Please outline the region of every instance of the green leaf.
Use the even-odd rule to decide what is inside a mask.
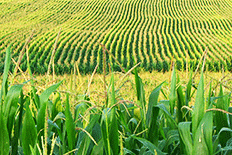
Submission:
[[[208,111],[210,112],[205,113],[204,117],[202,121],[202,124],[204,124],[204,134],[207,145],[208,146],[209,154],[213,154],[213,143],[212,139],[213,131],[213,111]],[[211,103],[208,107],[208,109],[212,108],[212,104]]]
[[[131,130],[130,130],[127,122],[125,121],[129,119],[129,115],[128,118],[126,114],[124,115],[125,114],[121,112],[123,111],[117,111],[118,115],[118,120],[125,130],[127,132],[131,133]]]
[[[102,149],[103,151],[103,144],[100,144],[102,141],[103,143],[102,139],[101,128],[99,122],[96,122],[94,126],[91,130],[92,130],[92,133],[91,134],[94,140],[96,141],[97,145],[92,141],[90,143],[87,154],[91,154],[91,152],[93,152],[95,146],[97,146],[102,145]]]
[[[45,135],[44,134],[44,130],[40,130],[44,128],[45,120],[45,113],[49,97],[54,91],[58,88],[62,81],[58,83],[53,85],[44,91],[40,96],[40,101],[41,105],[39,111],[38,109],[37,118],[37,132],[39,133],[38,138],[38,140],[41,141],[41,136]],[[41,142],[40,141],[40,146],[41,146]]]
[[[109,132],[108,119],[107,114],[108,116],[108,109],[104,109],[102,113],[101,128],[103,138],[104,146],[106,154],[111,154],[110,151],[111,153],[109,138]]]
[[[185,105],[188,106],[188,104],[191,99],[191,95],[192,81],[192,69],[190,75],[186,90],[185,101]]]
[[[119,149],[118,150],[119,146],[119,140],[118,127],[116,115],[115,108],[112,109],[110,114],[112,115],[112,122],[110,124],[110,133],[109,131],[110,135],[109,134],[110,141],[110,145],[112,149],[112,151],[114,155],[118,155]]]
[[[140,108],[141,117],[144,123],[142,124],[146,125],[146,121],[145,123],[146,117],[146,105],[145,98],[145,94],[143,86],[142,80],[138,75],[137,69],[135,67],[135,80],[137,95],[138,103],[142,108],[141,110]]]
[[[216,152],[217,147],[219,143],[219,139],[222,133],[227,132],[228,132],[232,133],[232,129],[224,127],[219,131],[218,135],[217,135],[215,140],[214,141],[213,146],[214,152]]]
[[[43,92],[40,96],[40,103],[42,104],[48,101],[50,95],[59,87],[62,82],[62,81],[59,82],[51,86]]]
[[[171,87],[169,96],[170,106],[170,112],[172,116],[174,112],[175,103],[176,99],[176,78],[175,67],[173,67],[173,69],[171,81]]]
[[[141,89],[140,91],[141,86],[140,88],[140,82],[137,70],[135,67],[135,80],[137,95],[137,100],[140,100],[140,95]]]
[[[153,107],[154,106],[158,104],[158,99],[162,85],[164,84],[164,82],[162,83],[153,90],[149,97],[148,109],[146,115],[146,123],[148,127],[149,127],[149,126],[151,122],[152,109]]]
[[[43,128],[44,130],[45,118],[45,113],[47,105],[47,103],[44,103],[40,108],[37,114],[37,132],[39,133],[38,138],[38,139],[40,143],[40,147],[41,145],[41,136],[45,135],[44,134],[44,132]]]
[[[204,154],[209,154],[209,155],[213,154],[213,144],[212,140],[213,130],[213,113],[214,112],[210,111],[206,113],[205,114],[198,128],[194,138],[194,145],[193,154],[199,154],[197,153],[202,152]]]
[[[152,110],[150,118],[151,116],[151,122],[148,129],[148,140],[157,146],[158,146],[159,133],[158,131],[159,127],[159,123],[157,119],[158,117],[159,112],[159,108],[157,107],[153,107]]]
[[[111,106],[110,104],[108,108],[114,105],[115,105],[116,102],[115,97],[115,89],[114,85],[115,85],[114,79],[114,75],[112,72],[111,83],[112,87],[111,85],[112,89],[111,94]]]
[[[182,86],[180,85],[177,89],[177,111],[176,109],[177,113],[177,120],[178,124],[180,122],[182,122],[183,116],[182,110],[181,109],[185,104],[185,99],[183,93]],[[180,82],[179,75],[177,81],[179,84]]]
[[[110,113],[111,122],[109,122],[110,124],[109,132],[110,144],[112,151],[112,152],[114,155],[118,155],[119,149],[118,150],[119,143],[118,126],[116,115],[115,109],[117,108],[113,107],[110,112],[109,115]],[[111,106],[114,106],[116,103],[115,95],[114,80],[114,74],[112,74],[111,81],[112,88],[111,93]]]
[[[6,54],[4,66],[3,78],[2,82],[2,86],[0,94],[0,105],[2,105],[2,100],[5,95],[6,97],[8,87],[7,84],[8,74],[10,67],[11,55],[11,51],[10,46],[9,46],[6,51]]]
[[[180,141],[179,137],[179,133],[178,130],[169,130],[167,134],[166,148],[167,146],[168,148],[170,144],[175,144],[173,143],[177,141],[178,143]]]
[[[23,106],[25,102],[23,93],[21,90],[21,94],[19,102],[20,106],[19,109],[19,113],[16,118],[14,126],[14,132],[13,136],[14,135],[12,139],[12,155],[17,155],[18,153],[18,141],[19,143],[18,139],[21,137],[20,133],[22,126],[22,121],[23,113],[24,111]]]
[[[104,144],[103,139],[101,139],[98,144],[99,145],[95,145],[93,148],[91,155],[103,155],[104,153],[103,152]]]
[[[198,87],[196,96],[195,103],[193,110],[192,121],[192,129],[193,137],[195,137],[195,134],[201,121],[203,117],[205,112],[203,111],[205,110],[204,103],[204,84],[203,73],[201,73],[200,81]]]
[[[23,150],[25,155],[29,155],[31,154],[30,145],[33,149],[36,143],[37,134],[34,120],[32,116],[31,111],[29,107],[29,101],[27,101],[26,106],[26,112],[25,117],[23,122],[22,135],[22,144]]]
[[[212,101],[211,103],[211,94],[212,88],[212,84],[210,82],[210,86],[208,94],[207,102],[205,103],[206,105],[205,104],[206,108],[206,109],[210,108],[208,107],[211,106]]]
[[[171,129],[176,129],[177,127],[176,121],[173,119],[171,115],[163,104],[160,104],[155,107],[157,107],[162,111],[168,120],[168,122],[170,126]]]
[[[80,132],[78,138],[77,142],[76,147],[78,150],[78,154],[88,154],[86,153],[88,148],[89,148],[90,138],[86,133],[87,132],[90,133],[91,135],[91,131],[92,132],[95,125],[98,121],[100,117],[101,116],[97,115],[93,117],[92,118],[89,123],[87,127],[85,129],[86,132],[83,131]],[[86,145],[86,143],[88,140],[88,145]]]
[[[0,155],[5,155],[9,154],[10,147],[9,134],[8,136],[7,126],[3,116],[3,114],[0,110]]]
[[[67,134],[68,141],[69,151],[73,150],[75,146],[75,141],[76,137],[75,126],[72,115],[70,110],[69,101],[69,96],[67,93],[66,98],[66,103],[65,116],[66,118],[65,123]]]
[[[195,155],[199,154],[199,152],[202,154],[206,155],[210,155],[208,150],[206,142],[204,136],[204,127],[203,125],[205,124],[200,124],[202,125],[199,125],[197,130],[195,134],[194,141],[193,153],[191,154]]]
[[[124,154],[129,155],[127,154],[134,155],[136,154],[131,151],[125,148],[123,148]],[[121,154],[120,153],[120,155],[121,155]]]
[[[232,128],[232,115],[227,116],[229,117],[229,122],[231,130]],[[232,113],[232,107],[229,107],[228,110],[228,112]]]
[[[218,132],[224,127],[229,127],[228,123],[227,114],[224,113],[219,111],[216,111],[215,114],[216,127],[216,131]],[[225,97],[223,97],[223,93],[222,86],[221,84],[220,89],[219,98],[216,104],[216,108],[221,109],[226,111],[228,110],[228,106],[225,100],[224,101]],[[231,136],[229,132],[224,132],[222,133],[221,134],[221,135],[219,139],[220,143],[224,148],[226,146],[226,142],[231,138]]]
[[[8,133],[10,133],[10,138],[11,136],[12,130],[15,119],[16,113],[18,106],[19,97],[22,91],[23,85],[15,85],[13,86],[12,86],[8,92],[4,102],[4,106],[3,110],[4,118],[8,127]]]
[[[60,120],[65,120],[65,115],[61,112],[59,112],[55,117],[53,120],[53,122],[57,122],[55,121],[62,119]]]
[[[52,114],[52,118],[50,119],[54,119],[58,113],[63,111],[63,106],[62,108],[63,105],[61,103],[60,94],[58,92],[54,95],[53,99],[52,110],[51,108]]]
[[[183,150],[184,154],[188,155],[192,155],[192,139],[190,135],[190,128],[191,122],[182,122],[178,124],[178,126],[179,134],[184,146],[184,148],[182,148],[184,151]]]
[[[137,140],[150,150],[152,154],[164,155],[167,154],[163,152],[157,147],[153,144],[147,140],[139,137],[133,136],[132,137]]]

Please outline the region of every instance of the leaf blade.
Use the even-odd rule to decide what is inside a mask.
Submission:
[[[30,149],[30,145],[33,149],[36,143],[37,135],[37,134],[35,126],[35,123],[31,113],[31,111],[29,107],[29,101],[27,101],[26,106],[26,112],[25,116],[26,115],[23,122],[22,135],[22,144],[23,150],[25,155],[30,155],[32,153]]]
[[[203,73],[201,73],[200,81],[198,86],[197,91],[195,103],[193,110],[192,121],[192,129],[193,137],[195,137],[195,134],[200,123],[203,117],[205,112],[203,111],[205,110],[204,103],[204,84]]]

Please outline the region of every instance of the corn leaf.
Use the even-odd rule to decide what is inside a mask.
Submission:
[[[67,93],[66,98],[66,102],[65,117],[66,117],[65,124],[67,133],[68,143],[69,151],[73,150],[75,146],[75,141],[76,137],[75,126],[72,115],[70,110],[69,101],[69,96]]]
[[[205,155],[210,155],[207,146],[204,136],[204,126],[203,126],[204,124],[200,125],[199,125],[197,130],[195,134],[194,141],[193,153],[191,154],[195,155],[199,154],[199,152]]]
[[[139,100],[141,100],[140,97],[141,97],[140,94],[141,90],[139,89],[141,89],[140,85],[140,81],[137,70],[135,67],[135,80],[137,95],[137,100],[141,101]]]
[[[192,81],[192,69],[190,75],[186,90],[185,101],[185,105],[188,106],[188,104],[191,99],[191,95]]]
[[[229,115],[229,121],[230,127],[232,130],[232,115]],[[229,107],[228,110],[228,112],[232,113],[232,107]]]
[[[38,137],[39,141],[40,140],[42,135],[44,135],[44,130],[40,130],[44,128],[45,120],[45,113],[47,105],[48,100],[50,95],[59,87],[62,81],[58,83],[53,85],[44,91],[40,96],[40,101],[41,105],[39,111],[38,109],[37,118],[37,132],[40,133]],[[41,147],[41,142],[40,145]]]
[[[60,111],[61,113],[63,109],[62,106],[60,96],[60,94],[58,93],[56,93],[53,98],[52,111],[51,109],[52,113],[52,118],[50,119],[54,119],[57,115]]]
[[[169,96],[170,106],[170,112],[172,116],[174,112],[175,103],[176,99],[176,78],[175,67],[173,67],[172,77],[171,80],[172,78],[171,83],[171,87]]]
[[[213,154],[213,144],[212,140],[213,130],[213,112],[211,111],[206,113],[204,119],[203,117],[204,129],[204,134],[207,146],[208,146],[209,154]]]
[[[101,128],[102,134],[104,145],[105,150],[106,154],[111,154],[110,142],[109,137],[109,125],[108,116],[109,118],[108,114],[108,112],[109,114],[108,109],[104,109],[102,113]]]
[[[155,155],[155,154],[159,155],[163,155],[167,154],[163,152],[157,147],[153,144],[147,140],[146,139],[134,136],[132,136],[133,138],[137,140],[141,143],[151,151],[151,153]]]
[[[216,129],[217,133],[224,127],[229,127],[228,123],[227,116],[226,114],[219,111],[216,111],[215,113]],[[221,109],[227,111],[228,109],[228,105],[226,101],[224,100],[225,98],[223,95],[222,84],[220,87],[220,91],[218,100],[216,104],[216,108]],[[231,136],[229,132],[225,132],[221,133],[219,140],[221,145],[224,147],[226,146],[226,142],[231,138]]]
[[[77,142],[76,147],[78,149],[79,155],[82,151],[82,153],[86,152],[89,146],[90,145],[86,146],[84,145],[86,144],[84,144],[86,140],[84,139],[90,139],[90,138],[86,133],[86,132],[91,133],[92,132],[95,125],[98,121],[100,117],[101,116],[97,115],[93,117],[92,118],[88,125],[85,129],[85,131],[87,132],[82,131],[79,133]]]
[[[169,130],[167,134],[167,139],[165,148],[166,147],[168,150],[169,145],[174,143],[175,142],[179,142],[180,138],[179,139],[179,134],[178,130]]]
[[[2,82],[2,86],[0,94],[0,105],[1,105],[3,97],[6,96],[8,87],[7,84],[8,74],[10,67],[11,55],[11,51],[10,46],[9,46],[6,51],[6,54],[4,66],[3,78]]]
[[[95,146],[97,146],[101,145],[103,149],[103,144],[100,144],[102,141],[103,143],[102,139],[101,128],[99,122],[96,122],[93,128],[92,127],[92,132],[91,134],[94,140],[96,141],[97,145],[92,141],[90,143],[87,154],[91,154],[91,152],[93,152]]]
[[[110,140],[110,144],[112,151],[113,154],[116,155],[118,154],[119,150],[119,138],[118,129],[118,125],[116,115],[115,108],[111,110],[112,120],[110,124],[110,134],[109,136]]]
[[[171,129],[177,129],[177,125],[175,120],[173,119],[171,115],[163,104],[160,104],[155,107],[157,107],[163,112],[166,117]]]
[[[205,114],[198,128],[194,138],[194,143],[193,154],[199,154],[200,151],[203,154],[209,154],[209,155],[213,154],[213,145],[212,141],[213,129],[213,112],[211,111]]]
[[[10,146],[9,135],[7,130],[7,126],[2,112],[0,110],[0,140],[1,138],[0,143],[0,155],[5,155],[9,154]]]
[[[104,153],[103,154],[104,150],[103,147],[104,149],[104,144],[103,139],[101,139],[98,144],[99,145],[95,145],[93,148],[91,155],[103,155]]]
[[[27,101],[26,106],[26,112],[25,117],[23,122],[22,135],[22,142],[23,150],[25,155],[29,155],[31,154],[30,145],[33,149],[36,143],[37,134],[34,120],[32,116],[31,111],[29,107],[29,101]]]
[[[142,80],[138,75],[137,69],[135,69],[135,80],[137,95],[138,103],[142,108],[140,109],[141,117],[144,123],[144,125],[146,125],[146,121],[145,123],[146,117],[146,109],[145,94],[143,85]]]
[[[47,105],[47,101],[46,103],[44,103],[41,105],[37,115],[37,132],[39,133],[38,138],[39,141],[41,141],[41,136],[45,135],[44,134],[44,130],[43,130],[45,122],[45,113]],[[41,142],[40,145],[41,147]]]
[[[10,134],[10,138],[11,136],[12,130],[15,119],[16,113],[18,106],[19,97],[21,93],[23,86],[24,85],[15,85],[13,86],[12,86],[8,92],[4,102],[4,110],[3,108],[4,118],[5,119],[8,129],[8,133]]]
[[[40,96],[40,103],[42,104],[48,101],[50,95],[59,87],[62,82],[62,81],[59,82],[51,86],[43,92]]]
[[[184,146],[184,148],[182,148],[184,153],[184,154],[188,155],[192,155],[192,150],[193,152],[192,147],[193,147],[192,143],[192,139],[190,133],[190,128],[191,122],[182,122],[178,124],[178,126],[179,134]]]
[[[119,149],[118,150],[119,146],[119,139],[118,128],[118,124],[116,116],[116,109],[117,108],[113,107],[113,109],[111,109],[110,114],[110,118],[112,118],[110,123],[110,127],[109,131],[110,135],[109,136],[110,140],[110,144],[112,151],[112,152],[114,155],[118,155]],[[115,97],[114,78],[114,74],[112,74],[111,81],[112,85],[111,98],[111,106],[113,106],[115,105],[116,101]]]
[[[177,111],[176,109],[177,116],[177,120],[178,124],[180,122],[182,122],[183,116],[181,108],[185,105],[185,100],[182,88],[181,84],[177,89]],[[179,84],[180,82],[179,75],[177,81]]]
[[[158,131],[159,127],[159,123],[157,119],[158,117],[159,112],[159,108],[157,107],[153,107],[152,110],[150,118],[151,117],[150,127],[149,125],[148,132],[148,140],[157,146],[158,146],[159,133]]]
[[[146,123],[149,128],[149,124],[151,123],[152,108],[154,108],[152,107],[158,104],[158,99],[162,85],[164,84],[164,82],[162,83],[153,90],[149,97],[148,109],[146,115]]]
[[[108,108],[114,105],[115,105],[116,102],[115,97],[115,88],[114,84],[115,86],[114,78],[114,74],[112,74],[111,79],[111,86],[112,88],[111,93],[111,97],[110,95],[111,99],[111,103],[109,107]]]
[[[23,93],[21,90],[21,94],[19,102],[20,106],[19,109],[19,113],[17,117],[16,118],[14,126],[14,134],[13,134],[14,136],[12,140],[12,155],[17,155],[18,153],[18,140],[20,137],[20,131],[22,127],[22,119],[23,113],[24,109],[23,111],[23,106],[25,102]]]
[[[195,137],[195,134],[201,121],[203,117],[205,112],[203,111],[205,110],[204,103],[204,84],[203,73],[201,73],[200,81],[198,87],[196,96],[195,103],[193,110],[192,121],[192,129],[193,137]]]
[[[214,139],[213,148],[214,152],[216,152],[219,142],[219,138],[220,138],[222,133],[227,132],[228,132],[232,133],[232,129],[224,127],[219,131],[219,133],[217,135],[215,141]]]
[[[135,155],[136,154],[126,148],[123,148],[124,154],[126,154],[127,155],[127,154],[131,155]],[[120,155],[121,155],[121,154],[120,153]]]

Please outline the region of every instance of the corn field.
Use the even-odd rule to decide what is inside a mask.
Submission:
[[[20,59],[20,52],[28,45],[32,69],[33,73],[43,74],[47,72],[50,60],[54,58],[54,70],[58,74],[70,73],[76,65],[78,66],[81,73],[90,73],[98,63],[99,65],[98,73],[103,71],[103,54],[105,49],[109,50],[106,54],[107,64],[112,62],[115,71],[122,71],[116,62],[117,60],[125,68],[129,69],[141,61],[141,67],[148,71],[156,70],[165,72],[171,69],[171,61],[175,60],[177,69],[182,70],[186,69],[186,63],[194,69],[200,61],[200,57],[206,49],[208,52],[208,56],[205,68],[210,71],[219,71],[223,68],[228,71],[232,71],[232,42],[231,38],[232,28],[232,4],[231,0],[127,0],[44,0],[37,1],[25,0],[0,0],[0,6],[1,10],[0,15],[0,72],[3,73],[3,66],[5,51],[8,45],[11,44],[13,49],[12,58],[16,61]],[[27,70],[26,56],[22,56],[22,71]],[[32,30],[34,30],[30,39],[25,43],[26,38]],[[114,55],[114,59],[109,55]],[[14,68],[14,63],[10,68]]]
[[[70,102],[70,94],[66,92],[66,98],[62,99],[59,92],[57,90],[62,81],[51,86],[39,94],[35,88],[28,53],[27,56],[27,66],[31,79],[20,84],[10,84],[8,77],[11,64],[11,49],[7,48],[0,94],[0,155],[14,154],[35,155],[39,154],[43,155],[82,154],[90,155],[104,154],[108,155],[115,154],[132,154],[151,154],[158,155],[171,154],[175,155],[179,154],[194,155],[200,154],[209,155],[215,154],[220,155],[231,154],[232,146],[232,107],[230,107],[231,92],[224,91],[226,86],[221,83],[219,93],[215,94],[211,85],[204,87],[203,64],[200,80],[198,84],[194,84],[194,76],[191,70],[188,83],[182,85],[175,67],[173,68],[169,94],[164,94],[167,100],[159,100],[160,93],[164,93],[161,88],[165,82],[161,82],[151,93],[148,100],[145,98],[144,85],[138,73],[136,68],[133,73],[137,99],[136,101],[128,101],[118,97],[113,71],[108,85],[105,90],[106,94],[104,103],[90,102],[88,94],[79,95],[75,100],[78,104]],[[30,84],[30,91],[25,94],[24,89],[24,85],[29,82]],[[191,100],[195,100],[194,106],[188,104]]]

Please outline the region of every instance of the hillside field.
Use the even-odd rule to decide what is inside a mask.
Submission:
[[[112,63],[115,71],[120,71],[119,65],[114,60],[112,54],[123,67],[128,69],[140,62],[142,67],[147,71],[157,70],[158,71],[169,71],[172,59],[176,61],[177,69],[184,70],[186,62],[190,64],[189,67],[195,67],[204,51],[208,51],[208,55],[206,63],[206,68],[210,71],[219,71],[222,67],[226,70],[231,71],[232,67],[232,0],[0,0],[0,72],[3,72],[3,64],[6,48],[12,43],[13,54],[12,56],[17,62],[20,52],[24,47],[27,38],[33,33],[33,37],[28,45],[32,69],[33,73],[43,74],[47,71],[56,39],[58,38],[58,41],[54,56],[55,71],[57,74],[70,73],[76,63],[81,73],[88,73],[92,72],[97,64],[99,64],[99,68],[98,72],[101,72],[103,67],[103,52],[105,48],[109,50],[106,54],[106,59],[108,63]],[[21,67],[24,72],[26,69],[26,55],[23,55]]]

